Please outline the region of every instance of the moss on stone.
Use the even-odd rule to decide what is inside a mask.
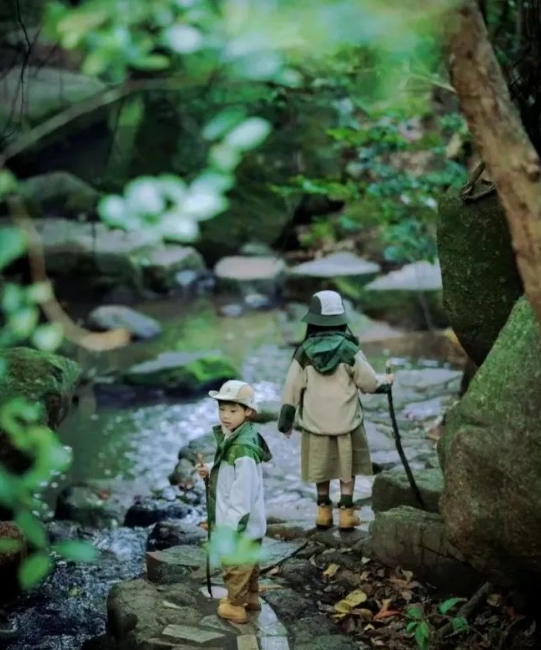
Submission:
[[[438,226],[438,247],[443,283],[443,304],[451,325],[465,350],[478,366],[483,362],[505,323],[514,304],[523,292],[523,285],[517,269],[509,232],[504,212],[495,193],[473,202],[463,202],[454,189],[440,198]]]

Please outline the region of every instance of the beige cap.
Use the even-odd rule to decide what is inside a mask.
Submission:
[[[239,403],[257,412],[258,408],[255,399],[255,393],[252,387],[245,382],[237,380],[229,380],[223,384],[219,391],[209,391],[209,396],[219,401],[227,401]]]

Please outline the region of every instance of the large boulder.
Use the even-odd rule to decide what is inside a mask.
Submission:
[[[522,587],[541,576],[541,467],[539,414],[541,410],[541,344],[539,328],[528,302],[522,297],[514,307],[506,324],[485,361],[472,381],[466,396],[447,413],[445,432],[439,444],[439,454],[444,473],[445,485],[440,505],[450,540],[476,568],[492,575],[493,579],[503,584],[513,583]]]
[[[470,358],[479,366],[483,362],[504,325],[515,302],[523,293],[523,285],[517,269],[506,218],[495,192],[487,194],[476,200],[462,200],[455,190],[451,190],[440,199],[437,241],[443,281],[443,304],[452,327]],[[482,182],[473,189],[472,197],[487,188]]]

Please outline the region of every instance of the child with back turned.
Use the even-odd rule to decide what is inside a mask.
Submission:
[[[361,522],[354,510],[353,498],[356,475],[372,475],[371,459],[363,421],[363,412],[358,393],[383,393],[388,391],[393,380],[392,376],[379,378],[360,349],[358,339],[349,331],[343,300],[336,291],[320,291],[312,296],[308,311],[302,321],[308,324],[305,339],[296,351],[286,379],[278,428],[289,437],[295,424],[301,432],[301,477],[303,481],[315,483],[317,492],[317,511],[316,524],[320,529],[333,527],[333,510],[330,498],[330,480],[340,480],[339,529],[351,530]]]

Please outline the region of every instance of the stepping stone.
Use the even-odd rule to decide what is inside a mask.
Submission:
[[[237,646],[238,650],[259,650],[258,642],[256,636],[252,635],[241,635],[237,637]]]
[[[260,650],[289,650],[289,644],[286,636],[275,636],[273,637],[263,637],[259,639]]]
[[[264,556],[261,563],[261,569],[265,571],[281,563],[294,555],[306,545],[306,540],[298,540],[286,541],[265,537],[263,541],[263,548]]]
[[[193,641],[197,643],[206,643],[218,639],[223,638],[224,634],[217,632],[202,629],[195,627],[180,625],[176,625],[172,624],[167,626],[162,633],[163,636],[187,641]]]

